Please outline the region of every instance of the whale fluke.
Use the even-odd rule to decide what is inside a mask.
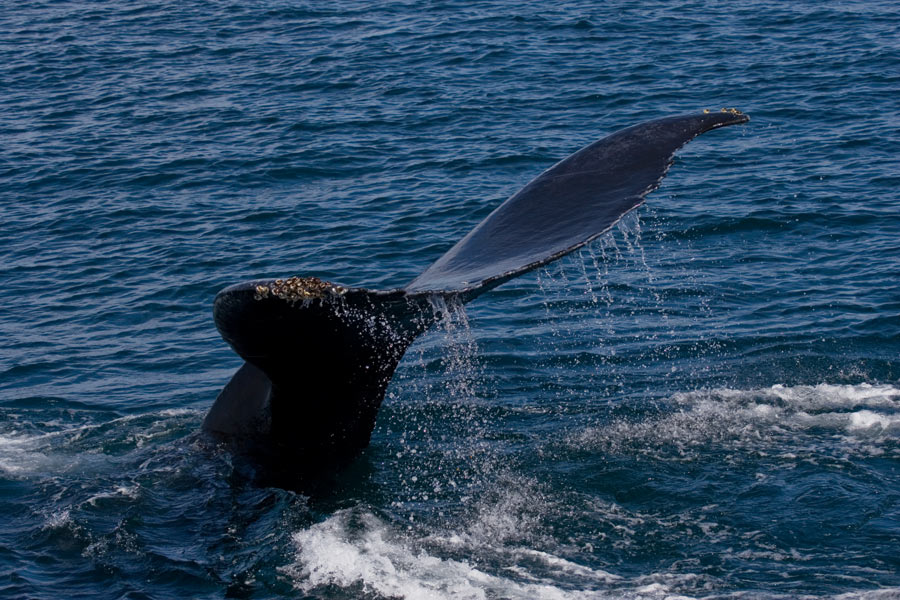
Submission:
[[[643,203],[645,196],[657,188],[671,166],[675,152],[686,143],[704,132],[723,126],[747,122],[750,118],[736,110],[660,119],[632,126],[585,147],[548,169],[503,203],[452,248],[403,289],[409,292],[431,290],[436,291],[483,292],[521,274],[553,261],[582,246],[609,230],[625,214]]]
[[[723,126],[748,122],[749,118],[737,110],[720,111],[658,119],[621,130],[582,149],[548,169],[497,208],[460,241],[403,289],[384,291],[350,288],[311,277],[253,281],[232,286],[220,291],[214,302],[214,320],[223,338],[247,362],[224,388],[204,421],[204,429],[291,469],[304,470],[338,464],[356,456],[368,443],[380,405],[394,371],[409,345],[437,319],[432,303],[435,296],[467,302],[502,283],[566,255],[604,234],[659,186],[680,147],[702,133]]]

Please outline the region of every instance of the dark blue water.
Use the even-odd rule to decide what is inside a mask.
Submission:
[[[10,598],[797,598],[900,598],[900,12],[893,1],[502,3],[159,2],[10,2],[0,5],[0,594]],[[753,117],[749,125],[708,133],[683,149],[663,186],[612,234],[550,268],[508,283],[449,318],[410,349],[393,381],[367,453],[321,493],[307,495],[248,483],[228,453],[197,434],[204,413],[241,361],[219,337],[211,320],[211,299],[225,285],[260,277],[315,275],[348,285],[388,288],[406,284],[528,179],[586,143],[639,121],[736,105]]]

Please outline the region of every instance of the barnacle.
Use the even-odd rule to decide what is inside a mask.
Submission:
[[[257,285],[255,289],[256,294],[254,296],[254,300],[261,300],[268,297],[270,290],[269,286],[261,285]]]
[[[320,279],[316,277],[293,277],[286,279],[277,279],[266,291],[283,300],[293,302],[324,298],[331,295],[341,295],[346,292],[346,288]],[[267,286],[257,286],[257,295],[266,297],[258,291]]]

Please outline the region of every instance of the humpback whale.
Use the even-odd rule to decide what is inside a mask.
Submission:
[[[220,291],[213,302],[214,321],[223,338],[245,361],[218,396],[202,424],[205,431],[247,449],[252,454],[300,470],[347,463],[368,445],[379,408],[393,373],[410,344],[437,319],[431,305],[434,297],[466,303],[504,282],[565,256],[605,233],[660,185],[680,147],[705,131],[749,121],[749,117],[733,108],[719,111],[663,118],[628,127],[585,147],[549,168],[504,202],[442,256],[403,288],[383,291],[343,286],[313,277],[295,277],[239,283]]]

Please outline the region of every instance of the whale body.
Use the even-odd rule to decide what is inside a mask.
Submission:
[[[357,456],[368,444],[384,394],[396,368],[410,344],[435,321],[434,298],[468,302],[496,286],[564,256],[605,233],[660,185],[679,147],[708,130],[749,121],[749,117],[738,110],[725,110],[664,118],[628,127],[581,149],[542,173],[502,204],[427,269],[403,288],[384,291],[348,287],[311,277],[251,281],[230,286],[217,294],[213,310],[215,323],[224,340],[246,361],[222,390],[203,422],[203,429],[262,458],[299,471],[342,464]]]

